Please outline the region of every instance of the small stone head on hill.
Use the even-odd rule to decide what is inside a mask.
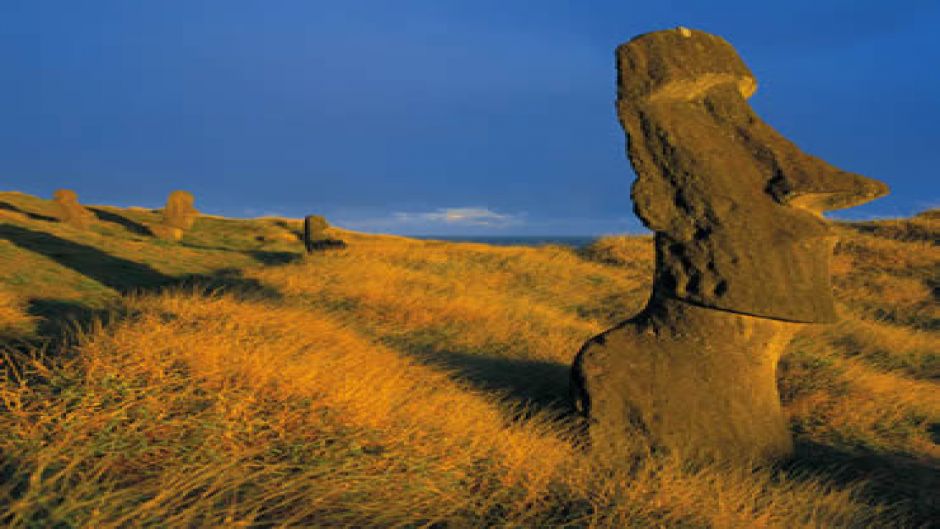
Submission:
[[[170,194],[163,212],[164,218],[163,222],[166,226],[185,231],[191,229],[199,213],[194,207],[194,199],[193,195],[185,191],[177,190]]]
[[[56,211],[55,216],[62,222],[70,225],[74,227],[84,229],[89,227],[94,222],[94,214],[79,204],[77,195],[74,191],[66,189],[59,189],[54,192],[54,201],[56,205]]]
[[[310,253],[318,250],[322,250],[334,248],[344,248],[346,245],[344,241],[332,238],[325,232],[329,225],[324,217],[316,215],[307,215],[304,220],[304,240],[306,251]]]

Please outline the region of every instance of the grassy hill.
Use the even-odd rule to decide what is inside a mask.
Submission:
[[[689,465],[660,455],[618,464],[591,459],[575,442],[578,424],[566,402],[568,364],[584,340],[641,309],[650,288],[652,249],[649,237],[606,237],[582,252],[562,247],[500,247],[373,236],[333,229],[349,248],[304,257],[298,220],[201,217],[179,244],[154,239],[144,227],[160,217],[151,210],[95,207],[96,226],[84,232],[54,221],[50,202],[19,193],[0,193],[0,523],[12,527],[272,527],[315,526],[400,527],[919,527],[940,519],[940,260],[937,211],[906,219],[842,225],[833,266],[835,291],[844,320],[833,326],[808,326],[791,345],[780,366],[780,390],[798,443],[798,457],[775,468],[727,468]]]

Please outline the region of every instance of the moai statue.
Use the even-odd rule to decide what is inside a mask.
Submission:
[[[87,229],[94,221],[95,215],[79,203],[77,195],[74,191],[66,189],[57,189],[53,195],[56,206],[55,216],[62,222],[70,225],[76,228]]]
[[[199,213],[195,208],[193,195],[185,191],[177,190],[170,193],[163,211],[163,221],[159,224],[152,224],[147,227],[158,238],[171,241],[180,241],[185,231],[191,229]]]
[[[316,215],[307,215],[304,220],[304,240],[306,251],[309,253],[319,250],[334,248],[344,248],[346,245],[344,241],[330,238],[324,231],[330,226],[324,217]]]
[[[165,207],[163,213],[165,225],[185,231],[191,229],[199,213],[194,206],[194,199],[193,195],[185,191],[177,190],[170,193]]]
[[[830,284],[829,263],[834,236],[821,212],[860,204],[888,193],[883,183],[841,170],[801,150],[757,117],[746,101],[756,90],[755,78],[727,41],[704,32],[681,28],[642,35],[618,47],[618,116],[628,138],[628,155],[638,177],[631,190],[635,213],[655,234],[656,258],[653,291],[643,312],[588,341],[578,353],[571,371],[571,392],[577,408],[587,419],[591,449],[627,456],[629,440],[697,459],[762,461],[788,456],[793,444],[775,384],[779,354],[802,324],[833,322],[836,318]]]

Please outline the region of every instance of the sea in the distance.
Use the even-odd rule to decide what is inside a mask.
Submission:
[[[435,240],[451,242],[457,242],[478,243],[503,246],[527,246],[560,245],[579,248],[589,245],[599,237],[595,236],[514,236],[509,235],[505,236],[417,236],[413,238],[425,240]]]

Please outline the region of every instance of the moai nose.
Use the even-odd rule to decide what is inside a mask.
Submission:
[[[802,208],[819,213],[824,211],[841,209],[859,205],[888,194],[890,188],[883,182],[854,173],[842,170],[816,157],[804,153],[782,136],[783,144],[779,143],[775,146],[776,162],[775,175],[768,184],[768,192],[780,203]]]

